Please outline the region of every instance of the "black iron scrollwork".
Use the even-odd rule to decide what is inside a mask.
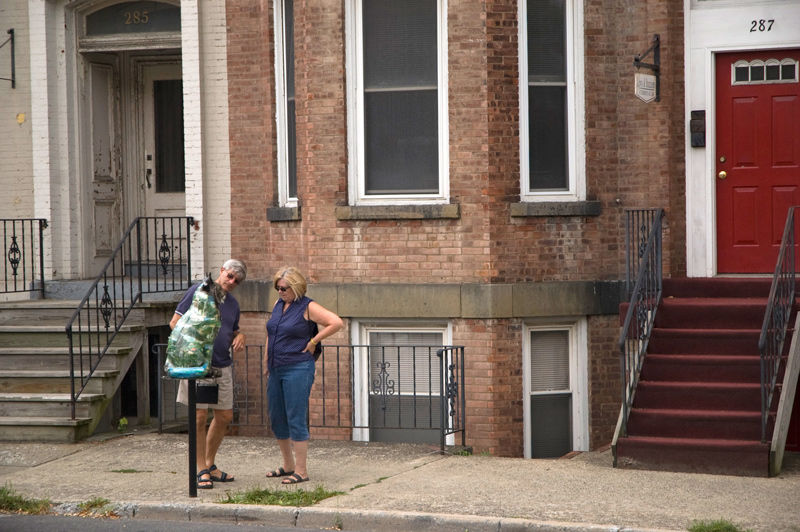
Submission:
[[[448,364],[448,372],[447,395],[449,410],[449,417],[453,418],[456,414],[456,399],[458,396],[458,385],[455,373],[456,364]]]
[[[162,269],[165,276],[168,274],[168,269],[167,265],[169,264],[171,257],[171,250],[166,237],[166,233],[162,233],[162,240],[159,249],[159,260],[161,264]]]
[[[19,247],[17,243],[17,237],[12,235],[11,240],[11,245],[8,252],[7,256],[12,268],[12,276],[18,276],[17,270],[21,259],[21,252]]]
[[[110,327],[110,317],[113,311],[113,304],[108,291],[108,285],[104,285],[104,292],[101,300],[100,307],[100,311],[104,321],[106,330]]]
[[[380,370],[377,379],[373,380],[373,385],[372,390],[373,394],[380,396],[381,400],[381,409],[387,412],[387,397],[395,394],[395,381],[390,379],[389,378],[389,374],[387,370],[392,364],[388,362],[377,362],[376,367]]]

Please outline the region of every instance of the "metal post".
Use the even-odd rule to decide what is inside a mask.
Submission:
[[[163,382],[164,378],[162,372],[164,367],[163,352],[160,345],[154,345],[152,349],[155,349],[157,354],[157,363],[158,365],[157,370],[159,377],[157,380],[157,390],[158,424],[158,435],[163,433],[164,400],[163,393]]]
[[[196,424],[196,379],[187,379],[188,389],[188,408],[189,448],[189,497],[197,497],[197,450],[196,441],[197,437]]]

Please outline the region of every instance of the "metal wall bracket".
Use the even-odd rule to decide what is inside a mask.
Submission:
[[[0,80],[5,80],[11,82],[11,88],[14,89],[15,87],[15,58],[14,35],[14,30],[13,28],[6,31],[10,36],[7,40],[0,45],[0,49],[10,42],[10,54],[11,74],[11,78],[0,78]]]
[[[655,100],[656,102],[660,101],[660,34],[654,34],[653,43],[650,48],[640,55],[635,55],[633,65],[638,69],[642,67],[647,68],[652,70],[656,78],[656,95]],[[642,61],[652,52],[653,54],[653,63],[646,63]]]

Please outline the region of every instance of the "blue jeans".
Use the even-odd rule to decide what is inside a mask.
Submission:
[[[273,433],[277,439],[290,439],[296,441],[306,441],[310,437],[307,424],[309,398],[315,375],[315,362],[311,360],[275,368],[269,370],[267,393],[269,414]]]

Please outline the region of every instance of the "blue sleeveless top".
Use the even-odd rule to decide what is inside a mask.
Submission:
[[[310,352],[303,351],[312,337],[311,332],[313,325],[311,321],[305,319],[304,314],[309,304],[312,300],[305,296],[299,300],[292,302],[284,313],[284,304],[283,300],[278,300],[266,325],[268,336],[267,352],[268,356],[268,368],[274,368],[306,361],[313,361],[314,357]]]

